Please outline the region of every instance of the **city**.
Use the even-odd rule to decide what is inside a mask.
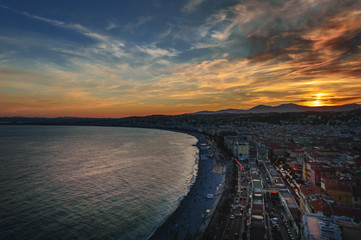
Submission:
[[[352,124],[350,119],[347,124],[330,125],[329,123],[316,125],[308,124],[280,124],[257,123],[252,124],[253,129],[240,128],[236,131],[223,127],[223,144],[236,164],[240,164],[237,175],[237,191],[232,202],[228,220],[221,238],[215,239],[356,239],[361,230],[360,225],[361,216],[359,183],[360,179],[360,165],[361,161],[359,147],[360,122]],[[319,119],[319,117],[311,114],[300,121]]]
[[[361,173],[361,157],[360,153],[361,133],[361,110],[337,112],[273,113],[245,114],[156,116],[116,119],[98,119],[64,118],[49,119],[35,118],[2,118],[2,123],[9,124],[85,125],[157,128],[184,132],[201,136],[201,148],[205,150],[201,159],[214,159],[214,165],[225,169],[225,176],[224,188],[216,187],[215,196],[223,193],[215,209],[204,212],[206,223],[196,235],[196,239],[355,239],[361,231],[361,193],[360,189]],[[212,194],[206,197],[214,198]]]
[[[0,0],[0,239],[42,239],[193,240],[361,240],[361,0],[224,0],[50,1]]]

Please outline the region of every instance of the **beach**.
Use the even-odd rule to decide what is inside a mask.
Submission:
[[[197,146],[199,150],[199,161],[197,178],[195,182],[188,193],[181,202],[179,206],[153,234],[149,239],[153,240],[158,239],[196,239],[201,237],[202,233],[206,228],[215,210],[221,195],[223,194],[225,169],[222,165],[217,165],[208,147],[204,135],[192,135],[198,138]]]

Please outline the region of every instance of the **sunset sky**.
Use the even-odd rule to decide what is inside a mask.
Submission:
[[[246,109],[261,104],[274,106],[285,103],[293,103],[310,106],[337,105],[361,102],[361,1],[337,0],[249,0],[239,1],[217,0],[138,0],[126,1],[64,0],[60,1],[38,0],[0,0],[0,116],[34,116],[123,117],[132,115],[175,114],[205,110],[216,110],[229,108]]]

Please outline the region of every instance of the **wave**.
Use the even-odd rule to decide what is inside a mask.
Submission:
[[[177,206],[174,211],[161,221],[161,223],[157,225],[157,226],[153,228],[151,234],[145,239],[148,240],[152,238],[152,237],[161,226],[174,214],[181,204],[184,199],[186,198],[195,182],[197,178],[198,172],[199,163],[200,157],[200,150],[196,144],[192,146],[195,146],[197,149],[197,153],[194,155],[195,159],[193,168],[191,172],[190,171],[191,178],[188,180],[186,180],[186,183],[188,183],[187,188],[188,189],[179,195],[181,195],[178,199]]]
[[[151,238],[159,227],[162,225],[160,224],[161,225],[157,225],[157,226],[153,228],[151,234],[145,239],[147,240],[151,239]],[[162,223],[163,225],[163,222]]]

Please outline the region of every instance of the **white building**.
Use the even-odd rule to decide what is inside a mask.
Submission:
[[[342,240],[342,232],[338,225],[337,224],[334,218],[326,217],[325,215],[324,217],[322,213],[306,213],[303,217],[303,237],[304,239],[313,240],[332,240],[330,239],[338,240]]]

